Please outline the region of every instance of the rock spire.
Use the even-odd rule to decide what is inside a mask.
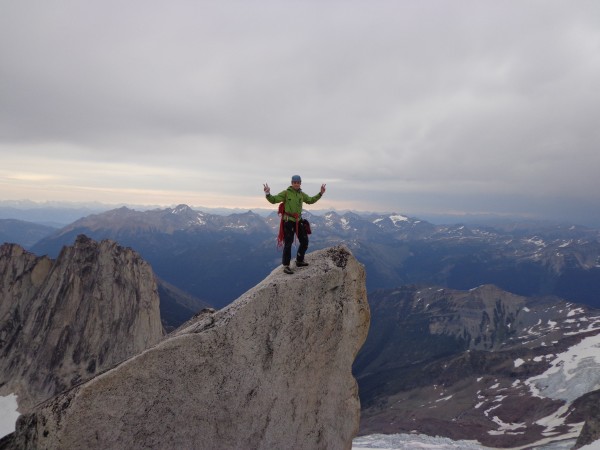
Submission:
[[[26,412],[34,405],[78,384],[157,343],[163,336],[156,283],[151,267],[134,251],[107,240],[99,243],[81,235],[72,246],[64,247],[57,260],[36,256],[15,244],[5,244],[0,247],[0,394],[17,393],[20,412]]]
[[[356,382],[351,373],[352,363],[367,334],[370,316],[366,295],[364,268],[344,246],[312,252],[306,259],[311,265],[289,276],[276,269],[264,280],[224,309],[199,314],[158,344],[112,369],[42,404],[30,414],[22,416],[7,448],[47,448],[128,449],[132,448],[177,449],[187,448],[202,449],[227,448],[234,449],[350,449],[359,424],[360,407]]]

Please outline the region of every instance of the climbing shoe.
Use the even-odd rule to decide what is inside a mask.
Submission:
[[[296,267],[304,267],[309,265],[309,264],[303,261],[296,261]]]
[[[284,266],[283,271],[284,273],[288,274],[292,274],[295,272],[288,266]]]

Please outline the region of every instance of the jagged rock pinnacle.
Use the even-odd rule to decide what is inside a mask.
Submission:
[[[157,343],[164,337],[160,318],[158,294],[152,269],[136,252],[108,240],[98,243],[80,234],[73,246],[64,247],[56,261],[45,257],[38,257],[15,244],[0,245],[0,394],[17,393],[19,400],[19,410],[24,413],[36,404],[78,384]]]

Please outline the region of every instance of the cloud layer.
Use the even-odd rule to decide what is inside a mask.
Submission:
[[[597,118],[600,114],[600,3],[592,1],[380,1],[293,1],[287,2],[139,1],[47,2],[27,0],[5,4],[0,19],[0,155],[0,187],[4,199],[64,200],[255,207],[268,206],[262,197],[262,183],[268,181],[275,190],[286,188],[293,173],[300,173],[310,195],[326,182],[329,190],[319,206],[414,213],[427,212],[489,212],[564,217],[593,222],[600,185]]]

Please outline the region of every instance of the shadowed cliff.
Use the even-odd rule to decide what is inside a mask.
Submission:
[[[20,412],[26,412],[36,404],[80,383],[159,342],[163,336],[155,278],[151,268],[136,252],[110,241],[97,242],[80,235],[73,246],[64,247],[56,260],[36,256],[15,244],[0,245],[0,395],[17,393]]]

